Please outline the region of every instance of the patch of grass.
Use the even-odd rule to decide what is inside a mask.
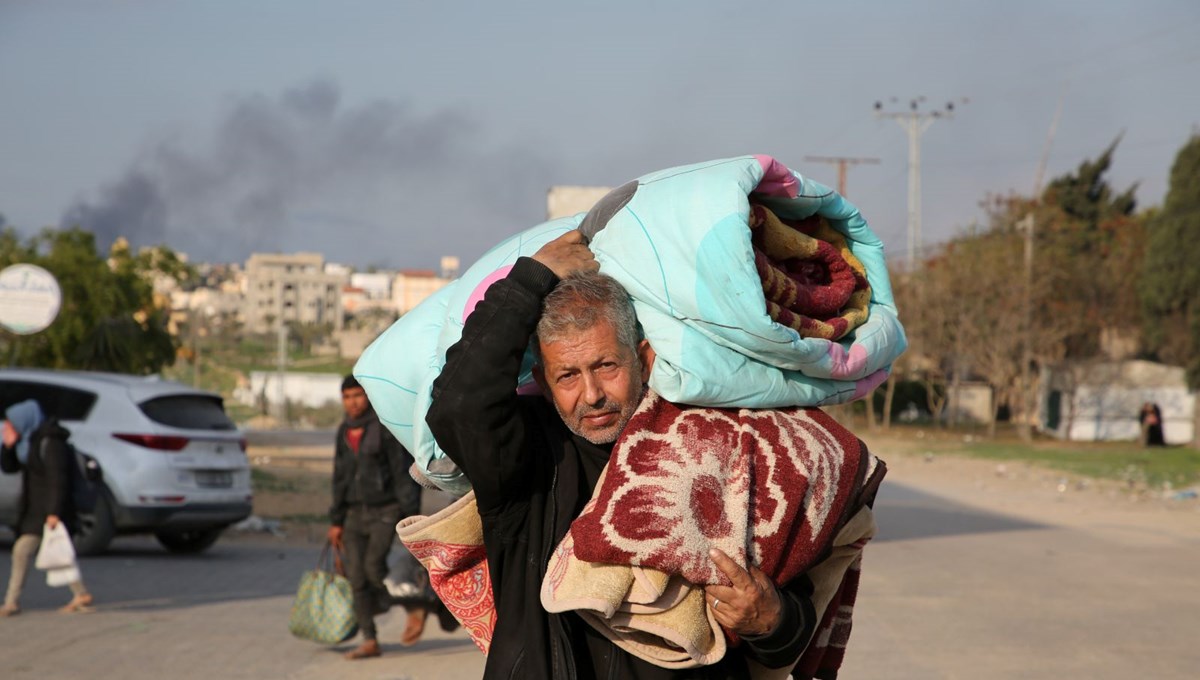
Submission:
[[[299,357],[291,361],[290,366],[291,370],[322,373],[336,373],[340,375],[350,374],[357,359],[315,356],[317,357]]]
[[[252,487],[255,491],[270,492],[292,493],[302,491],[301,486],[293,480],[283,478],[277,475],[258,468],[251,468],[251,481]]]
[[[1200,482],[1200,450],[1188,447],[1168,447],[1146,448],[1127,443],[1092,443],[1084,445],[1063,443],[1031,444],[1004,441],[964,443],[958,450],[971,457],[1002,461],[1022,461],[1085,477],[1123,481],[1133,484],[1143,483],[1152,487],[1159,487],[1168,483],[1175,488],[1185,487]]]
[[[243,423],[260,414],[260,410],[256,407],[243,404],[227,399],[225,403],[225,408],[228,416],[236,423]]]
[[[339,401],[329,400],[324,406],[316,407],[299,406],[289,402],[289,419],[293,422],[302,422],[311,427],[328,428],[333,429],[342,421],[345,416],[343,407]]]
[[[288,514],[279,519],[283,521],[300,524],[329,524],[329,514],[311,513],[301,513],[299,514]]]

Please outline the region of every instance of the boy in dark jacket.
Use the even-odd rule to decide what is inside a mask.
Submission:
[[[0,610],[0,616],[12,616],[20,613],[19,600],[30,561],[38,551],[45,526],[53,528],[61,522],[72,526],[74,518],[69,499],[69,450],[66,444],[70,434],[52,418],[47,419],[36,401],[30,399],[15,404],[6,409],[0,453],[0,470],[7,474],[22,473],[22,482],[17,529],[18,536],[12,550],[12,569],[4,602]],[[74,598],[59,611],[65,612],[89,611],[93,600],[81,579],[69,584]]]
[[[383,582],[387,574],[387,557],[396,538],[395,527],[399,520],[419,512],[421,488],[408,472],[413,460],[411,455],[380,422],[362,387],[352,375],[343,380],[341,391],[346,418],[337,430],[328,539],[344,553],[346,574],[353,588],[355,614],[364,642],[346,655],[349,660],[381,656],[382,651],[378,643],[374,617],[390,608],[391,597]],[[426,611],[414,608],[410,612],[402,643],[411,644],[418,639],[423,629]]]

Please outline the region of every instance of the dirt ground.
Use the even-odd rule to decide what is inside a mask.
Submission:
[[[247,451],[254,473],[253,485],[254,491],[253,516],[268,522],[275,531],[264,527],[254,526],[245,531],[226,531],[226,537],[260,539],[263,533],[271,533],[281,542],[297,544],[322,544],[329,526],[328,513],[331,497],[332,447],[252,447]],[[441,492],[426,491],[422,499],[422,513],[431,513],[451,502],[454,498]]]
[[[1200,515],[1200,499],[1175,499],[1176,491],[1134,486],[1113,480],[1090,479],[1027,463],[1001,463],[964,457],[954,453],[954,446],[943,439],[889,436],[869,433],[862,437],[873,453],[887,461],[889,472],[885,484],[889,482],[908,485],[973,506],[983,506],[1026,519],[1083,528],[1100,525],[1126,527],[1145,526],[1148,522],[1166,532],[1194,536]]]
[[[323,543],[328,525],[328,515],[331,493],[331,462],[327,461],[325,465],[306,464],[301,466],[290,462],[259,463],[253,467],[257,472],[254,488],[253,514],[266,520],[278,520],[281,533],[291,542],[312,543]]]
[[[940,439],[867,433],[863,438],[874,453],[888,462],[889,470],[887,481],[913,486],[969,504],[983,502],[1017,516],[1066,524],[1133,524],[1150,518],[1165,530],[1193,531],[1200,516],[1200,499],[1175,500],[1174,492],[1126,485],[1120,482],[1088,479],[1024,463],[998,463],[956,456],[953,443]],[[277,523],[276,539],[290,543],[318,544],[324,541],[330,495],[331,453],[328,447],[278,449],[254,446],[248,451],[255,473],[254,516]],[[426,513],[446,503],[450,498],[443,493],[426,493]],[[262,528],[230,533],[226,535],[261,538]]]

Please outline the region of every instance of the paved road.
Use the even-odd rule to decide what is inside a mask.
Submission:
[[[1200,515],[1193,510],[1173,514],[1110,514],[1089,506],[1072,507],[1066,498],[1062,512],[1044,513],[1054,521],[1039,522],[1017,500],[998,503],[994,497],[973,497],[972,489],[956,489],[957,501],[892,482],[881,497],[880,535],[867,549],[854,630],[842,677],[900,680],[938,678],[993,678],[1126,680],[1130,678],[1180,679],[1200,677]],[[1000,513],[978,507],[980,503],[1014,506],[1014,512]]]
[[[1156,531],[1153,526],[1042,523],[945,495],[901,478],[885,486],[878,505],[882,533],[868,548],[854,631],[842,678],[955,678],[1192,678],[1200,667],[1200,576],[1200,531]],[[403,625],[402,609],[380,620],[386,656],[365,662],[346,663],[332,650],[291,638],[284,629],[292,594],[301,573],[316,561],[316,548],[288,546],[269,539],[224,541],[204,556],[169,556],[148,539],[119,539],[111,555],[84,560],[85,577],[103,604],[95,614],[67,616],[48,611],[66,599],[66,593],[33,581],[27,589],[24,615],[0,622],[0,674],[7,680],[97,678],[156,680],[163,678],[331,678],[383,680],[480,677],[483,659],[463,633],[445,634],[435,628],[412,649],[389,643],[398,639]],[[8,577],[5,558],[0,578]]]
[[[386,655],[382,660],[349,665],[338,654],[349,646],[331,649],[292,638],[285,628],[291,600],[302,572],[316,564],[318,549],[286,545],[269,538],[253,541],[243,538],[220,542],[204,555],[184,557],[167,554],[151,538],[120,538],[106,556],[83,559],[82,567],[86,582],[102,604],[94,614],[62,615],[52,610],[70,598],[65,590],[48,588],[39,573],[32,574],[22,601],[25,611],[18,617],[0,620],[0,674],[5,680],[101,678],[132,680],[171,678],[370,678],[374,679],[479,677],[483,658],[463,633],[443,634],[433,619],[425,639],[409,650],[389,641],[398,640],[405,620],[400,607],[378,620]],[[9,566],[6,553],[0,576],[6,580]],[[7,553],[12,539],[6,537],[0,544]]]

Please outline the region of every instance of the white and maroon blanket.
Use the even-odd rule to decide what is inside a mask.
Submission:
[[[848,636],[861,550],[874,532],[874,522],[864,504],[871,501],[886,468],[858,439],[817,408],[759,409],[682,408],[650,393],[626,427],[592,499],[553,558],[543,591],[543,604],[552,610],[587,609],[584,618],[600,629],[608,617],[615,624],[602,631],[616,641],[631,636],[637,641],[626,648],[659,663],[644,652],[648,632],[661,637],[663,648],[687,649],[693,663],[712,663],[725,650],[719,639],[710,645],[696,628],[713,623],[700,611],[670,617],[667,612],[690,601],[686,593],[672,593],[670,584],[646,589],[647,574],[681,577],[692,587],[726,581],[708,557],[708,549],[717,546],[742,565],[755,564],[780,585],[802,574],[821,573],[820,625],[800,664],[800,668],[837,668]],[[654,595],[662,596],[652,609],[659,620],[679,620],[668,629],[651,620],[643,627],[637,618]],[[633,576],[600,576],[613,564],[631,568]],[[672,653],[672,666],[689,661]]]

